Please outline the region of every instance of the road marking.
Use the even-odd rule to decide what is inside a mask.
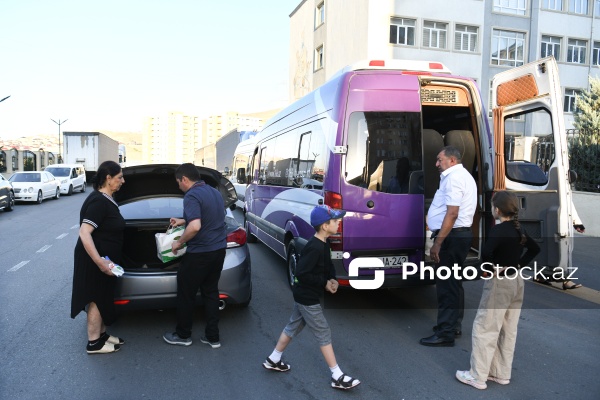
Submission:
[[[20,263],[14,266],[7,271],[8,272],[12,272],[16,271],[31,261],[29,260],[25,261],[23,261]]]
[[[79,227],[79,225],[74,225],[69,229],[78,229]]]
[[[69,233],[64,233],[55,238],[57,239],[61,239],[67,236],[68,234]]]
[[[52,246],[50,245],[46,245],[44,246],[37,251],[37,253],[41,253],[44,252]]]

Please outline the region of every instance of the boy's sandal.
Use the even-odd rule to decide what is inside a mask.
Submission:
[[[276,363],[271,360],[271,359],[267,357],[266,361],[262,364],[266,369],[281,372],[285,372],[290,371],[291,367],[290,365],[285,363],[281,360],[280,361]]]
[[[564,281],[562,285],[563,290],[576,289],[582,287],[582,284],[577,284],[571,281]]]
[[[104,354],[111,353],[119,351],[120,347],[118,344],[114,344],[106,342],[105,342],[102,348],[98,350],[86,350],[88,354]]]
[[[362,383],[358,380],[344,374],[343,374],[336,380],[332,378],[331,381],[331,387],[333,388],[345,390],[352,388]],[[347,381],[343,378],[347,377],[348,379]]]

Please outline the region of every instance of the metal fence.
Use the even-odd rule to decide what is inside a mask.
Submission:
[[[573,186],[574,190],[592,192],[600,192],[600,130],[585,130],[569,129],[567,132],[570,170],[577,172],[577,179]]]

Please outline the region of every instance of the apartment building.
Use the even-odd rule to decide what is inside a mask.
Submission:
[[[203,120],[203,128],[202,146],[216,143],[222,137],[233,130],[242,131],[257,131],[261,129],[266,121],[280,110],[276,109],[254,113],[242,114],[232,111],[219,114],[210,115],[206,120],[205,124]]]
[[[571,128],[576,93],[588,87],[588,76],[598,77],[600,69],[600,0],[458,0],[450,2],[434,0],[302,0],[290,16],[290,79],[289,98],[294,101],[321,85],[345,66],[362,59],[411,59],[443,62],[454,74],[471,77],[480,85],[483,99],[489,104],[491,79],[497,73],[552,54],[558,61],[563,94],[566,127]]]
[[[145,118],[143,129],[143,156],[144,162],[151,163],[178,163],[193,162],[194,158],[195,150],[200,147],[201,139],[200,120],[199,116],[187,115],[181,112],[169,112],[159,116],[149,117]]]

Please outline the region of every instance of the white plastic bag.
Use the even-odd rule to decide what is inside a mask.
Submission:
[[[186,246],[185,243],[181,249],[177,250],[177,254],[173,254],[172,249],[172,243],[180,238],[186,228],[184,226],[172,227],[170,225],[166,232],[167,233],[156,233],[155,236],[157,251],[157,255],[160,260],[164,263],[171,261],[180,257],[186,252]]]

